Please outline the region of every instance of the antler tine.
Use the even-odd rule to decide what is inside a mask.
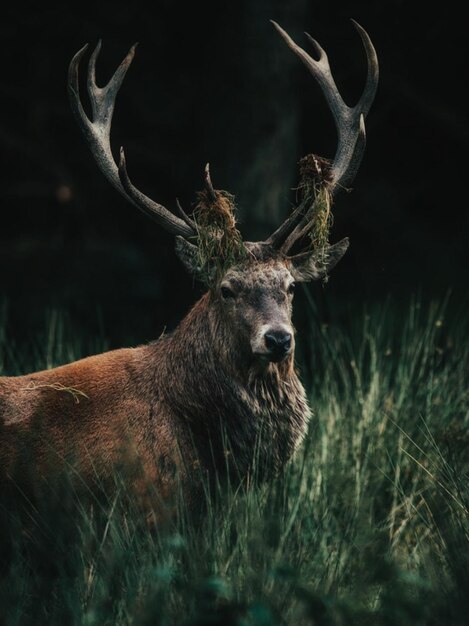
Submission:
[[[308,38],[319,56],[318,61],[314,59],[295,43],[289,35],[276,23],[272,23],[289,47],[302,61],[320,85],[333,116],[338,134],[338,143],[333,162],[329,170],[326,184],[331,195],[352,182],[358,170],[364,151],[366,140],[364,121],[375,97],[378,80],[378,64],[376,52],[366,31],[356,22],[351,20],[360,35],[366,52],[368,67],[366,84],[360,100],[354,107],[348,107],[343,100],[337,88],[331,72],[327,54],[317,41],[307,34]],[[311,224],[312,210],[303,215],[298,208],[269,238],[266,243],[287,252],[295,242],[307,232]]]
[[[368,66],[366,84],[362,95],[358,103],[354,108],[360,110],[364,117],[366,117],[371,107],[375,97],[377,89],[379,77],[379,66],[376,51],[369,36],[365,30],[359,23],[352,19],[353,24],[360,36],[366,52]]]
[[[210,167],[208,162],[205,167],[204,174],[204,182],[206,190],[212,202],[215,202],[217,199],[216,193],[213,187],[210,174]]]
[[[83,56],[88,48],[88,44],[85,44],[73,57],[69,65],[68,78],[68,88],[72,110],[81,126],[83,124],[87,126],[89,122],[88,118],[82,106],[79,96],[79,75],[78,77],[79,64]]]
[[[178,198],[176,198],[176,205],[181,216],[181,217],[188,226],[195,231],[196,231],[197,227],[195,221],[189,217],[182,207],[180,202]]]
[[[272,21],[273,25],[291,50],[297,55],[319,83],[333,114],[336,125],[338,125],[347,108],[340,95],[331,73],[327,54],[320,44],[307,33],[305,33],[319,55],[319,60],[315,60],[304,50],[296,44],[286,31],[279,26],[276,22]]]
[[[99,41],[90,58],[88,66],[87,81],[88,92],[92,107],[92,121],[88,117],[83,108],[79,94],[79,64],[88,46],[84,46],[73,58],[69,67],[68,89],[72,108],[98,166],[105,176],[118,191],[138,208],[154,219],[170,232],[188,238],[195,235],[195,231],[190,224],[176,216],[163,206],[156,203],[138,190],[130,181],[126,171],[124,155],[121,151],[120,167],[117,166],[112,153],[110,142],[111,127],[116,97],[135,54],[136,43],[132,46],[106,86],[98,87],[96,83],[96,63],[101,47],[101,41]]]
[[[171,233],[188,238],[195,234],[192,226],[179,218],[161,205],[156,203],[136,188],[131,182],[127,172],[125,155],[122,146],[120,150],[119,175],[120,181],[127,198],[138,208],[147,215],[158,222],[162,226]]]
[[[272,233],[265,243],[274,247],[275,248],[279,248],[304,215],[304,207],[300,205],[294,209],[290,216],[283,222],[277,230]]]

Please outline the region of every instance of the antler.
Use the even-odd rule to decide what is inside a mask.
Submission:
[[[110,144],[111,125],[116,96],[134,56],[136,44],[131,48],[107,85],[101,88],[96,85],[96,62],[102,45],[99,41],[89,60],[87,79],[88,92],[92,107],[92,121],[85,112],[79,97],[79,65],[88,45],[79,50],[70,63],[68,87],[72,108],[98,166],[107,178],[118,191],[138,208],[154,219],[170,232],[186,239],[197,236],[196,223],[186,215],[178,201],[177,205],[181,218],[175,215],[163,206],[153,201],[136,188],[129,179],[124,152],[121,147],[119,165],[115,163]],[[369,37],[363,28],[352,20],[364,44],[368,63],[368,73],[365,88],[359,102],[353,107],[348,107],[344,102],[333,79],[327,55],[317,41],[307,35],[320,59],[315,60],[299,47],[277,23],[271,22],[287,44],[303,62],[318,82],[326,98],[334,118],[338,135],[338,144],[334,159],[320,183],[330,196],[353,181],[361,161],[366,141],[364,120],[374,99],[378,81],[378,63],[376,53]],[[290,216],[264,243],[280,250],[286,254],[294,244],[310,231],[313,223],[315,203],[305,212],[301,204]],[[205,172],[205,187],[210,198],[217,199],[211,182],[208,163]]]
[[[154,219],[167,230],[175,235],[179,235],[187,239],[194,236],[196,232],[193,222],[179,206],[183,219],[176,216],[163,206],[153,201],[137,189],[131,182],[128,176],[123,148],[121,148],[119,166],[115,163],[110,144],[110,134],[116,96],[121,86],[127,71],[134,57],[136,45],[132,46],[128,53],[106,86],[101,88],[96,85],[96,63],[101,47],[101,41],[99,41],[89,60],[87,79],[88,92],[92,107],[92,122],[88,117],[83,108],[79,94],[79,63],[88,47],[88,43],[74,55],[69,67],[68,88],[72,108],[93,155],[101,171],[118,191],[138,208]]]
[[[337,88],[331,72],[327,54],[315,39],[305,33],[319,56],[318,60],[314,59],[295,43],[291,38],[276,22],[271,22],[292,51],[299,57],[320,85],[333,115],[338,135],[338,143],[335,155],[324,183],[331,195],[352,182],[358,170],[365,149],[366,139],[364,120],[369,111],[375,96],[378,82],[378,64],[376,52],[366,31],[356,21],[352,21],[362,40],[367,55],[368,69],[365,87],[359,102],[353,107],[348,107],[344,102]],[[299,206],[291,215],[269,238],[266,243],[287,253],[296,241],[300,240],[311,228],[313,213],[312,208],[304,214]]]

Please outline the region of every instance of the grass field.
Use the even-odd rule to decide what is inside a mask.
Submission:
[[[313,373],[309,393],[314,415],[306,445],[281,477],[266,486],[225,488],[217,507],[208,503],[208,513],[194,525],[182,511],[171,527],[157,534],[148,530],[121,477],[116,480],[117,490],[102,502],[80,497],[69,480],[41,485],[41,496],[30,503],[18,488],[14,498],[0,500],[0,625],[180,625],[230,624],[247,625],[414,625],[467,624],[469,619],[469,414],[468,357],[469,319],[446,315],[443,304],[409,304],[403,313],[392,302],[351,315],[350,322],[322,326],[312,310],[309,338],[311,359],[302,368]],[[0,357],[13,374],[69,361],[98,346],[73,341],[58,318],[52,316],[47,339],[36,352],[15,348],[0,329]]]

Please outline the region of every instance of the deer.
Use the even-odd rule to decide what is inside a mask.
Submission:
[[[114,159],[110,142],[112,118],[117,94],[135,55],[134,44],[105,87],[96,84],[96,66],[101,46],[100,41],[88,59],[87,84],[92,116],[85,112],[79,93],[79,67],[89,44],[77,51],[69,66],[68,89],[73,112],[100,171],[123,197],[176,237],[175,252],[188,272],[208,288],[173,332],[147,344],[98,354],[52,369],[24,375],[0,377],[0,482],[9,480],[18,462],[34,463],[35,473],[44,472],[51,454],[62,460],[70,458],[85,480],[97,471],[105,473],[124,456],[138,461],[139,470],[128,477],[143,499],[156,492],[161,502],[170,501],[176,489],[181,489],[186,505],[196,507],[201,495],[200,476],[227,476],[234,467],[240,480],[248,480],[255,460],[262,481],[280,473],[303,442],[312,413],[295,362],[295,333],[292,322],[292,304],[295,284],[324,279],[346,253],[350,240],[315,245],[312,236],[320,207],[327,209],[339,190],[348,188],[354,179],[362,159],[366,143],[365,120],[374,99],[378,82],[378,59],[367,31],[352,20],[362,41],[367,59],[367,75],[364,89],[356,106],[346,105],[336,86],[325,50],[307,33],[317,58],[307,53],[274,21],[272,25],[318,83],[331,110],[337,133],[337,148],[332,161],[311,155],[302,160],[304,199],[265,241],[245,242],[236,227],[231,196],[213,187],[208,164],[197,210],[190,217],[177,201],[177,211],[171,211],[148,197],[130,181],[123,147],[118,161]],[[32,446],[25,459],[21,455],[23,439]]]

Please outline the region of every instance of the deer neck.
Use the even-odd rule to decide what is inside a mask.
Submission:
[[[280,468],[290,457],[304,437],[309,416],[309,410],[304,390],[294,370],[292,358],[280,364],[255,365],[240,349],[234,336],[225,325],[215,302],[206,294],[196,304],[170,338],[159,344],[164,352],[166,375],[160,383],[160,391],[173,415],[178,417],[183,428],[188,428],[201,456],[211,458],[215,451],[224,451],[223,437],[225,433],[236,456],[237,469],[249,466],[254,448],[262,438],[262,462]],[[224,468],[226,461],[224,457],[214,461]],[[209,439],[213,445],[208,447]]]

